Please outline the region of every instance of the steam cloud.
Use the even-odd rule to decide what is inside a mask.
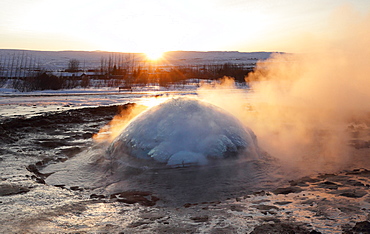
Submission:
[[[272,155],[283,160],[291,165],[317,171],[339,169],[350,162],[351,158],[348,145],[349,135],[348,124],[359,118],[368,117],[370,112],[370,42],[370,14],[364,17],[355,14],[348,8],[344,7],[336,12],[333,17],[341,27],[333,26],[331,30],[332,34],[296,43],[307,47],[311,52],[302,54],[275,54],[269,60],[259,63],[253,73],[245,79],[252,85],[253,94],[250,100],[251,106],[245,106],[245,97],[228,91],[227,87],[233,87],[232,81],[227,80],[212,92],[206,92],[207,88],[200,89],[199,93],[202,98],[231,112],[241,120],[255,132],[258,138],[260,146]],[[342,23],[339,19],[345,19]]]
[[[126,110],[121,110],[120,113],[115,116],[114,117],[109,123],[102,128],[100,129],[99,133],[93,135],[93,139],[97,142],[105,142],[103,141],[111,142],[118,136],[127,125],[130,121],[142,112],[147,108],[146,106],[138,105],[131,105],[133,106],[128,106]]]

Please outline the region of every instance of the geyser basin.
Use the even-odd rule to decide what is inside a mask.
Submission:
[[[242,125],[242,123],[230,114],[218,107],[195,99],[185,98],[176,98],[165,102],[144,112],[131,122],[109,147],[108,154],[109,158],[118,160],[132,157],[148,160],[173,166],[200,165],[205,165],[211,160],[235,157],[242,155],[247,158],[255,158],[257,145],[254,133],[248,128]]]

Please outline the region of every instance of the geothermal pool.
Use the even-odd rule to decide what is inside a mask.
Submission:
[[[199,100],[184,101],[183,96],[195,98],[195,94],[173,96],[177,101],[168,104],[154,95],[134,104],[117,105],[94,107],[66,106],[54,112],[46,111],[36,114],[3,118],[0,137],[1,167],[0,198],[0,231],[10,233],[35,232],[103,232],[154,233],[162,232],[185,233],[189,232],[260,233],[276,230],[283,232],[308,233],[312,231],[338,233],[366,228],[370,207],[369,192],[370,180],[368,168],[367,121],[350,124],[349,130],[353,135],[349,142],[353,162],[342,169],[318,171],[318,162],[303,167],[312,169],[310,172],[286,163],[267,150],[262,136],[230,111]],[[131,119],[120,126],[127,128],[111,138],[112,126],[107,127],[116,116]],[[157,107],[138,113],[131,117],[133,107],[145,105]],[[46,108],[39,101],[35,108]],[[295,156],[304,160],[303,153]],[[247,110],[254,115],[255,110]],[[189,118],[188,112],[194,113]],[[188,154],[191,160],[187,161]]]
[[[221,108],[194,98],[176,97],[167,100],[142,112],[127,123],[113,140],[101,141],[96,142],[94,146],[76,155],[71,159],[62,163],[52,164],[42,169],[41,173],[49,175],[46,179],[46,183],[58,186],[75,186],[92,189],[105,195],[130,190],[147,190],[153,192],[167,202],[162,205],[176,205],[213,200],[225,199],[232,194],[244,194],[249,193],[256,189],[267,189],[271,183],[278,183],[280,176],[272,173],[278,170],[278,166],[274,164],[275,160],[259,149],[256,137],[251,129],[244,125],[236,118]],[[120,125],[119,120],[113,124]]]

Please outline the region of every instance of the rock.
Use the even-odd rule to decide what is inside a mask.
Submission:
[[[365,221],[361,222],[356,223],[356,225],[351,229],[345,232],[349,234],[349,233],[353,234],[351,233],[370,233],[370,222],[368,221]]]
[[[31,164],[27,166],[26,169],[32,173],[39,179],[43,180],[48,177],[51,173],[47,174],[41,173],[38,168],[35,164]],[[39,182],[37,181],[35,182],[41,183],[43,182]]]
[[[195,222],[207,222],[209,219],[210,218],[206,215],[204,216],[191,217],[189,218]]]
[[[255,204],[259,204],[269,202],[271,201],[267,199],[263,199],[261,200],[254,201],[251,203]]]
[[[33,175],[32,174],[31,179],[33,179],[36,183],[45,184],[46,184],[44,179],[43,179],[37,176]]]
[[[30,191],[30,189],[22,186],[20,185],[13,184],[7,183],[4,183],[0,184],[0,196],[6,196],[19,194],[26,193]]]
[[[157,197],[152,195],[151,192],[141,191],[127,191],[123,192],[110,195],[110,199],[115,199],[120,202],[123,202],[129,204],[133,204],[137,203],[144,206],[154,206],[158,200],[161,200]]]
[[[366,195],[368,193],[365,191],[354,191],[350,192],[345,192],[340,194],[340,196],[343,196],[353,198],[360,198]]]
[[[260,210],[267,211],[274,209],[276,210],[280,210],[278,207],[269,205],[253,205],[255,206],[251,206]]]
[[[318,176],[319,178],[326,179],[328,178],[338,176],[334,174],[330,174],[328,173],[326,174],[322,174]]]
[[[106,197],[103,195],[91,194],[90,197],[90,199],[103,199]]]
[[[264,217],[260,219],[262,220],[260,221],[266,222],[267,223],[268,222],[279,223],[282,221],[277,218],[273,217]]]
[[[273,204],[280,205],[286,205],[292,203],[291,201],[283,201],[281,202],[276,202]]]
[[[284,188],[279,188],[273,191],[274,194],[285,194],[294,193],[298,193],[302,191],[304,191],[300,188],[295,186],[292,186]]]
[[[313,178],[306,176],[308,177],[299,178],[301,179],[289,181],[290,185],[293,186],[299,186],[306,187],[309,185],[306,183],[316,183],[320,181],[319,179]]]
[[[275,234],[282,234],[280,233],[289,234],[306,234],[310,233],[308,230],[302,227],[300,227],[294,224],[282,223],[275,223],[273,224],[263,224],[254,228],[254,230],[250,233],[253,234],[260,234],[264,233]]]
[[[364,185],[363,183],[358,181],[359,182],[354,182],[352,185],[354,186],[365,187],[365,183]]]
[[[239,205],[231,205],[230,208],[231,212],[232,211],[242,212],[244,209],[244,207]]]
[[[82,138],[85,139],[89,139],[93,137],[93,133],[84,133],[83,135],[82,133]]]
[[[151,213],[147,214],[144,214],[140,216],[142,219],[146,219],[152,221],[161,220],[162,223],[165,220],[167,220],[171,217],[166,217],[165,219],[165,216]]]
[[[81,191],[84,189],[79,187],[79,186],[72,186],[71,185],[70,190],[77,191]]]
[[[152,222],[144,221],[136,221],[138,222],[134,222],[128,225],[129,228],[134,228],[144,225],[149,224]]]
[[[27,166],[26,169],[31,172],[35,174],[38,174],[39,172],[39,171],[36,166],[37,165],[31,164]]]
[[[366,185],[359,181],[353,180],[349,180],[344,184],[348,185],[347,184],[352,186],[361,187],[365,187]]]
[[[345,173],[348,175],[357,175],[361,176],[368,177],[370,176],[370,170],[364,169],[353,169],[355,170]]]
[[[302,202],[302,204],[304,204],[312,206],[316,203],[317,203],[317,200],[313,199],[309,199]]]
[[[319,187],[333,190],[339,189],[337,188],[340,186],[342,185],[333,182],[327,181],[321,183],[320,182]]]
[[[322,233],[315,230],[313,230],[309,233],[312,234],[320,234]]]
[[[183,205],[185,209],[186,208],[190,208],[189,207],[198,205],[198,203],[190,204],[192,203],[187,203]],[[213,202],[210,202],[210,204],[213,204]],[[205,204],[207,203],[203,203],[201,204]]]
[[[36,166],[39,167],[46,165],[48,162],[52,161],[52,158],[44,158],[44,159],[35,163]],[[32,166],[35,166],[33,165],[29,165],[28,168],[29,166],[29,171],[39,173],[37,168]],[[31,171],[31,169],[33,170],[35,171]]]
[[[260,191],[254,192],[253,195],[260,196],[265,196],[265,195],[269,196],[271,194],[263,190]],[[243,197],[246,198],[246,197],[247,196]]]

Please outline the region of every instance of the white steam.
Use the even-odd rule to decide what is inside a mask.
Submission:
[[[310,170],[322,171],[335,170],[349,164],[353,160],[349,151],[348,141],[350,136],[348,126],[353,120],[357,121],[369,116],[370,110],[370,23],[370,15],[361,18],[346,8],[342,8],[334,16],[337,24],[330,29],[331,34],[317,36],[317,40],[297,41],[296,45],[305,45],[310,51],[304,54],[276,54],[269,60],[259,63],[253,74],[245,79],[251,84],[252,93],[248,100],[243,95],[234,93],[222,86],[212,92],[202,89],[198,92],[202,98],[231,112],[256,133],[260,145],[262,149],[292,165]],[[233,84],[229,81],[224,82],[229,89]]]

